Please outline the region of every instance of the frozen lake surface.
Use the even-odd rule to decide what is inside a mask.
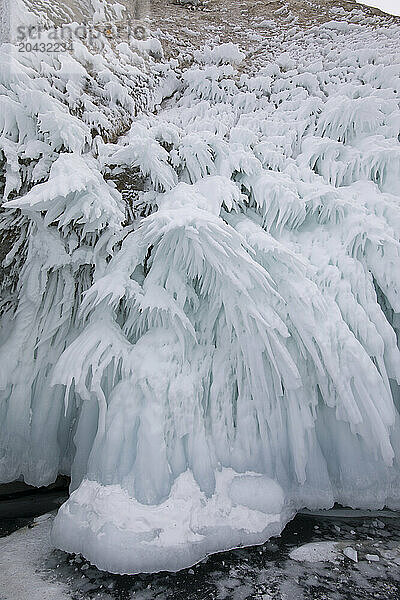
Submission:
[[[0,520],[0,600],[154,600],[232,600],[397,600],[400,596],[400,515],[389,511],[380,511],[373,513],[340,509],[300,514],[287,526],[280,537],[272,539],[264,545],[231,551],[210,557],[194,567],[175,574],[167,573],[121,576],[101,572],[79,556],[67,554],[52,548],[49,538],[53,515],[48,513],[35,519],[26,516],[26,496],[15,500],[12,518]],[[37,513],[57,501],[57,492],[37,495],[35,509]],[[58,492],[58,501],[65,499],[63,490]],[[18,510],[25,516],[19,519]]]

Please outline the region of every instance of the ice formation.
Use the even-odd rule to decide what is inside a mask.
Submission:
[[[278,39],[285,52],[274,59],[262,43],[252,58],[232,43],[194,51],[192,64],[182,71],[177,61],[163,61],[158,40],[106,46],[103,53],[94,54],[81,42],[70,56],[15,55],[3,46],[0,95],[1,184],[4,197],[1,222],[7,252],[2,273],[0,372],[0,481],[22,478],[30,484],[47,485],[61,472],[71,474],[72,494],[56,516],[52,537],[58,548],[83,554],[101,569],[122,573],[182,569],[212,552],[259,542],[279,533],[298,508],[329,508],[335,501],[358,508],[400,507],[400,356],[398,344],[400,303],[400,84],[399,25],[381,26],[337,8],[335,20]]]

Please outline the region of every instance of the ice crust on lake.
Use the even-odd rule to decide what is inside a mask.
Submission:
[[[56,581],[50,581],[45,576],[45,564],[53,550],[50,539],[50,531],[54,515],[48,514],[39,518],[29,527],[22,528],[9,536],[0,538],[0,591],[1,597],[5,600],[71,600],[72,596],[67,585]]]
[[[400,508],[400,356],[398,344],[400,303],[400,28],[394,21],[381,26],[355,9],[350,13],[338,8],[333,21],[301,31],[295,28],[275,38],[281,49],[275,58],[263,43],[250,54],[230,43],[195,51],[185,70],[177,60],[163,60],[159,40],[113,46],[106,42],[102,53],[91,53],[82,42],[66,55],[16,54],[5,44],[1,53],[0,119],[1,183],[4,200],[0,223],[9,247],[3,261],[0,342],[0,482],[22,478],[32,485],[48,485],[60,472],[72,475],[72,494],[56,516],[52,538],[58,548],[82,554],[102,569],[120,573],[184,568],[211,553],[241,545],[259,543],[279,533],[298,508],[329,508],[335,501],[360,509]]]
[[[337,562],[339,555],[339,546],[338,542],[332,541],[324,541],[322,542],[307,543],[292,550],[289,555],[292,560],[303,562]]]

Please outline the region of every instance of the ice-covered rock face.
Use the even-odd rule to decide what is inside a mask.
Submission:
[[[400,506],[399,354],[400,272],[400,92],[399,25],[389,20],[375,21],[358,10],[346,11],[329,3],[331,20],[301,30],[289,9],[279,9],[274,23],[257,18],[243,25],[248,35],[242,49],[229,42],[200,49],[187,45],[181,61],[159,62],[159,40],[105,45],[104,54],[92,54],[82,43],[66,56],[13,55],[4,46],[2,75],[0,124],[1,184],[5,200],[1,216],[7,253],[2,278],[0,369],[0,479],[5,482],[21,476],[38,486],[52,481],[58,472],[71,473],[73,493],[55,520],[53,539],[58,548],[82,553],[103,570],[128,573],[186,567],[211,552],[261,541],[279,532],[298,507],[325,508],[337,502],[362,508]],[[118,124],[132,126],[117,140]]]

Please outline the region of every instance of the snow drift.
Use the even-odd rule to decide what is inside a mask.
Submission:
[[[336,20],[304,32],[304,49],[288,37],[285,54],[274,61],[263,46],[246,70],[244,53],[232,43],[195,52],[192,66],[181,72],[176,61],[164,62],[137,45],[106,46],[107,60],[80,44],[71,56],[39,58],[35,54],[13,58],[12,70],[2,70],[0,136],[3,195],[2,228],[9,249],[3,261],[0,364],[0,480],[7,481],[20,477],[38,486],[53,481],[58,472],[71,474],[73,492],[54,520],[53,541],[60,549],[82,553],[101,569],[122,573],[182,569],[210,553],[244,544],[259,543],[279,533],[298,508],[329,508],[335,501],[358,508],[400,507],[399,353],[400,271],[400,92],[399,26],[376,27]],[[117,140],[118,123],[131,122],[130,130]],[[151,110],[170,94],[157,114]],[[11,60],[5,46],[3,61]]]

